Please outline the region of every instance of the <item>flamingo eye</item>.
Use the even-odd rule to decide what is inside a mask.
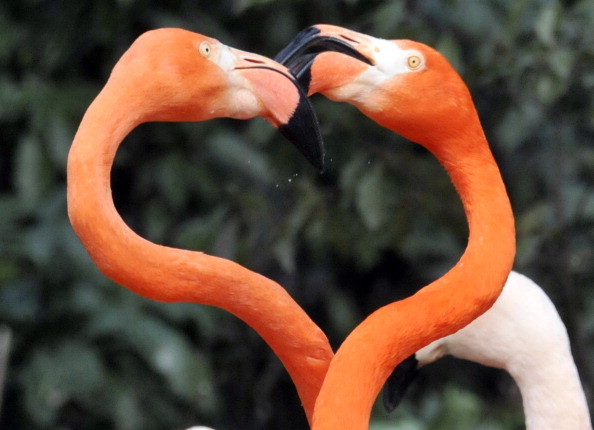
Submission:
[[[407,60],[407,64],[408,66],[411,70],[415,70],[419,69],[422,65],[423,63],[422,59],[423,58],[418,55],[412,54],[414,55],[409,56]]]
[[[204,41],[200,43],[199,50],[200,54],[207,58],[211,55],[212,51],[212,49],[211,45],[208,41]]]

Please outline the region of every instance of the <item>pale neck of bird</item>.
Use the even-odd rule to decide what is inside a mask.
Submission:
[[[373,404],[385,381],[397,364],[431,342],[461,329],[492,306],[499,295],[512,267],[515,251],[515,237],[514,222],[510,204],[502,179],[479,124],[473,130],[461,131],[443,142],[433,151],[448,172],[462,200],[469,227],[469,238],[466,251],[457,264],[445,275],[427,286],[411,297],[380,308],[354,329],[339,349],[330,366],[314,412],[313,430],[367,429]],[[456,155],[454,148],[460,149],[462,153]]]
[[[294,381],[309,419],[332,354],[326,336],[280,285],[231,261],[202,253],[161,246],[148,241],[135,234],[124,222],[115,208],[111,193],[110,173],[117,149],[128,133],[148,116],[135,110],[140,103],[127,95],[126,90],[108,83],[86,112],[74,140],[68,159],[68,212],[74,229],[99,269],[109,278],[142,296],[155,300],[169,302],[183,301],[218,306],[234,314],[252,327],[270,346],[281,360]]]
[[[507,369],[519,387],[522,398],[526,424],[526,430],[555,430],[562,429],[593,430],[587,402],[570,349],[567,337],[562,336],[563,343],[550,350],[548,354],[537,357],[527,354],[525,359],[518,357],[511,366]]]

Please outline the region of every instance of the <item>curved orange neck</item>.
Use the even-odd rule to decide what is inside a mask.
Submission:
[[[108,83],[86,112],[74,140],[68,159],[68,213],[74,229],[99,269],[109,278],[142,296],[155,300],[168,302],[181,301],[217,306],[229,311],[250,325],[271,347],[287,369],[295,384],[307,415],[310,420],[314,403],[333,353],[325,335],[280,285],[231,261],[201,253],[157,245],[138,236],[126,225],[117,212],[112,199],[110,183],[110,171],[118,146],[130,131],[139,124],[151,120],[150,116],[123,86]]]
[[[373,313],[352,332],[341,346],[330,366],[316,404],[312,429],[318,430],[367,429],[373,404],[383,384],[396,365],[422,347],[437,339],[459,330],[490,308],[498,297],[512,267],[515,251],[515,235],[513,215],[504,185],[477,118],[466,129],[444,139],[437,145],[426,144],[445,167],[461,197],[469,225],[469,239],[466,251],[456,265],[445,275],[407,299],[387,305]]]

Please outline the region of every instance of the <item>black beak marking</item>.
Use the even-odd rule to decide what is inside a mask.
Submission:
[[[372,62],[366,57],[360,53],[349,43],[339,38],[332,36],[324,36],[320,35],[320,31],[317,27],[313,26],[303,30],[295,36],[293,40],[275,56],[275,61],[287,66],[302,87],[307,91],[311,80],[311,66],[316,56],[320,53],[328,51],[343,53],[372,66]]]
[[[310,163],[322,173],[325,171],[325,150],[323,138],[320,128],[319,121],[316,113],[304,90],[299,84],[294,76],[282,72],[282,71],[262,65],[250,67],[242,67],[238,69],[264,69],[278,73],[291,81],[298,91],[299,99],[297,106],[295,110],[287,123],[279,125],[278,130],[283,135],[301,152]]]
[[[316,40],[319,36],[320,30],[314,26],[311,26],[299,32],[282,50],[278,52],[274,59],[277,62],[283,64],[290,61],[297,56],[301,54],[308,49],[311,42]]]
[[[285,136],[290,142],[294,144],[310,163],[322,173],[325,169],[325,151],[323,137],[321,132],[318,118],[314,109],[306,94],[299,84],[293,80],[293,81],[299,92],[299,101],[295,111],[287,123],[279,126],[279,132]]]
[[[383,394],[382,398],[384,407],[388,413],[396,409],[402,400],[408,388],[418,373],[418,361],[414,354],[406,359],[397,366],[387,380],[384,386]]]

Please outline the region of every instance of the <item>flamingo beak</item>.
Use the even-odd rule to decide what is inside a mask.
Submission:
[[[267,58],[254,54],[232,49],[234,52],[243,54],[235,68],[251,83],[253,91],[265,106],[268,112],[264,117],[276,127],[305,157],[309,162],[321,172],[325,171],[325,149],[317,115],[306,94],[292,74],[283,66]]]
[[[354,46],[358,43],[356,39],[352,38],[347,35],[340,35],[334,31],[328,31],[339,27],[323,25],[312,26],[301,31],[275,56],[275,61],[287,66],[304,90],[308,93],[311,80],[311,67],[317,55],[323,52],[331,51],[345,54],[365,63],[369,65],[373,65],[372,61],[366,56],[357,50]]]
[[[417,375],[419,362],[413,354],[406,359],[397,366],[387,380],[384,386],[383,395],[383,405],[387,412],[391,412],[397,408],[411,383]]]
[[[317,115],[310,102],[306,92],[302,89],[295,79],[291,79],[291,81],[299,91],[299,100],[294,112],[287,123],[280,125],[278,129],[280,133],[286,137],[305,157],[311,164],[321,172],[325,171],[325,150],[324,143]]]

